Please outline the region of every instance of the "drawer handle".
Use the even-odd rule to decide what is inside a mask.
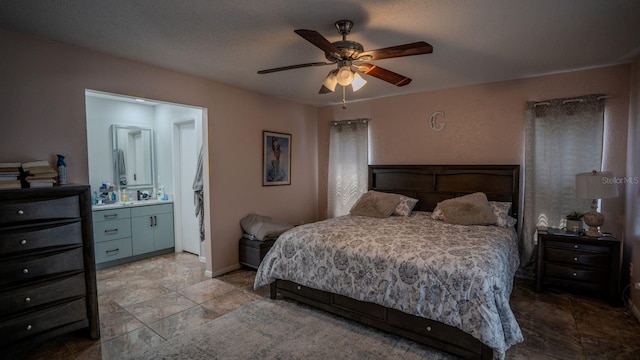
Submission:
[[[21,245],[26,245],[27,244],[27,240],[26,239],[22,239],[20,242]]]
[[[572,272],[572,276],[577,277],[577,273],[574,272],[573,274]]]
[[[32,325],[28,324],[30,325],[27,325],[26,330],[29,331],[32,329]]]
[[[119,252],[119,248],[117,248],[112,250],[108,250],[107,249],[106,254],[109,255],[113,253],[117,253]]]
[[[24,301],[27,303],[28,303],[32,300],[31,299],[30,297],[26,297]]]
[[[429,326],[427,326],[426,330],[427,332],[431,332],[432,328]]]
[[[297,286],[297,290],[301,290],[301,286]]]
[[[577,245],[574,245],[574,248],[577,249],[579,248],[579,245],[575,244]]]
[[[116,228],[114,229],[107,229],[103,232],[105,232],[105,234],[117,233],[118,231],[118,229]]]
[[[24,215],[24,211],[20,209],[20,210],[17,211],[17,214],[20,215]]]
[[[25,268],[21,271],[25,274],[29,273],[29,270],[26,268]]]
[[[113,218],[117,218],[118,214],[107,214],[109,215],[104,215],[105,220],[106,219]]]
[[[578,261],[578,257],[574,257],[573,259],[574,261]]]

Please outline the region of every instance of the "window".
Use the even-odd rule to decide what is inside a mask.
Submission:
[[[347,214],[360,195],[367,191],[368,171],[368,118],[348,121],[332,122],[330,126],[330,135],[328,181],[328,218]]]
[[[525,178],[524,223],[523,239],[520,251],[523,262],[531,258],[536,238],[536,226],[541,225],[549,227],[564,227],[565,216],[574,211],[584,211],[590,207],[590,200],[581,199],[576,196],[575,185],[575,174],[601,169],[603,142],[604,114],[604,98],[600,95],[590,95],[578,98],[549,100],[541,102],[528,102],[527,107],[527,121],[525,133]]]

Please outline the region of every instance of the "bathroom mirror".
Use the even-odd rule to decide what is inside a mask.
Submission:
[[[114,184],[123,189],[148,188],[154,186],[153,181],[153,134],[151,129],[141,127],[112,125],[112,132],[113,154],[114,178]]]

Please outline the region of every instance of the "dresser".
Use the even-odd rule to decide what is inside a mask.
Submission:
[[[100,338],[93,238],[90,187],[82,185],[71,185],[49,188],[0,191],[0,305],[0,346],[36,341],[79,329],[86,329],[87,335],[94,340]]]
[[[621,245],[619,240],[611,236],[606,236],[598,238],[588,237],[556,230],[551,230],[538,234],[538,254],[536,281],[536,291],[540,292],[546,287],[551,286],[563,290],[577,290],[587,293],[601,296],[608,300],[612,306],[619,306],[621,302],[620,295],[620,269]]]

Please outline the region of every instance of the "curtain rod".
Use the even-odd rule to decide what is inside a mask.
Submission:
[[[358,119],[346,120],[336,121],[332,121],[332,125],[334,126],[345,125],[345,124],[349,125],[354,122],[359,122],[366,123],[370,121],[371,121],[371,119],[365,118],[362,118]]]
[[[576,98],[572,99],[567,99],[562,101],[562,104],[565,104],[573,102],[584,102],[584,98]],[[550,101],[545,101],[543,102],[538,102],[533,104],[534,107],[546,105],[550,105]],[[611,98],[611,96],[607,95],[602,95],[604,96],[598,96],[596,99],[597,101],[609,98]]]

